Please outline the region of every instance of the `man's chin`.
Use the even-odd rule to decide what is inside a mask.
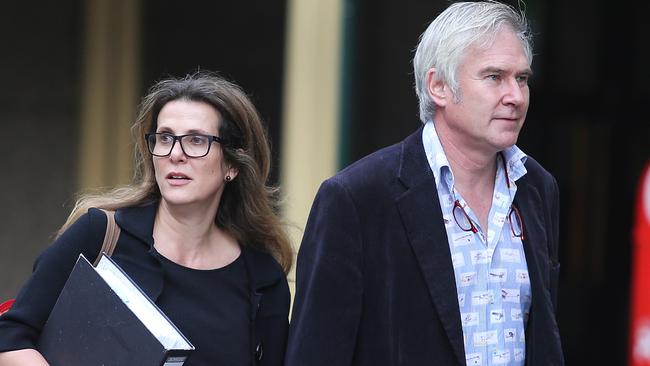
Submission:
[[[511,133],[506,136],[503,133],[499,138],[494,140],[493,142],[496,147],[497,147],[498,151],[502,151],[509,148],[513,146],[517,143],[518,137],[518,133]]]

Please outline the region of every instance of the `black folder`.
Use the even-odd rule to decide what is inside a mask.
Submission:
[[[96,269],[81,255],[69,277],[43,329],[38,342],[38,349],[51,366],[122,366],[127,365],[150,366],[182,366],[194,348],[182,334],[129,277],[109,257],[103,255]],[[101,268],[113,273],[97,271]],[[143,314],[142,309],[150,311]],[[139,306],[140,312],[133,306]]]

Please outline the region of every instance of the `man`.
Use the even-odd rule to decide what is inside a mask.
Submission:
[[[494,2],[454,3],[433,21],[422,37],[413,62],[423,126],[402,142],[367,156],[323,183],[315,199],[298,256],[296,293],[285,365],[291,366],[334,365],[564,365],[555,314],[558,272],[558,187],[552,176],[515,146],[528,109],[532,54],[526,18],[513,8]]]

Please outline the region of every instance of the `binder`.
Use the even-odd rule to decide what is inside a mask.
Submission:
[[[110,366],[114,365],[163,366],[182,366],[194,349],[192,345],[165,315],[111,258],[102,253],[96,268],[81,254],[41,332],[37,347],[51,366]]]

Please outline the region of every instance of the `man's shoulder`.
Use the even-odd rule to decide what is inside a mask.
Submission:
[[[422,143],[422,136],[423,126],[421,126],[397,143],[381,148],[358,160],[339,172],[335,177],[342,179],[355,178],[353,177],[381,174],[398,174],[399,170],[404,162],[404,153],[413,155],[421,152],[422,159],[426,160]]]
[[[526,169],[526,173],[517,184],[522,186],[525,190],[526,187],[534,189],[539,194],[543,200],[550,202],[558,198],[559,188],[556,180],[552,174],[544,168],[541,164],[531,157],[529,156],[526,161],[525,165]]]
[[[539,162],[532,157],[528,156],[525,163],[526,172],[526,176],[531,181],[537,183],[552,183],[556,181],[552,174],[545,169]]]
[[[399,167],[400,154],[403,141],[392,145],[385,147],[373,152],[354,162],[342,170],[333,177],[338,179],[347,180],[358,178],[370,175],[385,174],[395,172]]]
[[[320,187],[317,195],[317,199],[331,199],[338,196],[341,200],[343,196],[350,198],[358,203],[365,202],[367,203],[391,196],[392,187],[397,180],[397,176],[399,169],[402,142],[380,149],[358,160],[323,182]]]

